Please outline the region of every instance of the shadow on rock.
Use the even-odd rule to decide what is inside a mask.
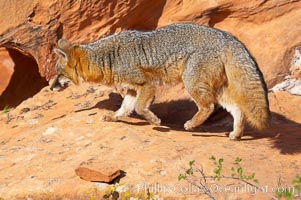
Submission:
[[[282,154],[293,154],[301,152],[301,124],[292,121],[276,113],[272,113],[271,127],[261,132],[257,131],[246,124],[244,136],[250,136],[246,138],[242,137],[242,141],[248,141],[257,140],[265,138],[269,138],[273,143],[273,148],[279,149]],[[154,127],[153,129],[160,132],[179,131],[184,131],[183,124],[193,116],[198,111],[195,103],[189,100],[174,100],[176,101],[154,103],[150,108],[162,121],[162,126]],[[233,127],[233,119],[230,114],[220,107],[216,107],[215,111],[211,115],[205,122],[204,124],[192,131],[192,136],[203,137],[224,137],[226,138]],[[111,92],[108,99],[98,102],[93,108],[105,109],[115,111],[119,108],[122,102],[122,97],[118,94]],[[134,122],[122,121],[123,123],[131,125],[140,126],[148,125],[148,122]],[[136,118],[141,118],[135,113],[130,116]]]
[[[271,127],[262,133],[258,134],[253,133],[252,131],[250,134],[258,139],[263,138],[270,138],[273,142],[273,148],[279,149],[281,154],[294,154],[301,153],[301,124],[295,122],[288,119],[283,116],[276,113],[272,113],[272,120]]]

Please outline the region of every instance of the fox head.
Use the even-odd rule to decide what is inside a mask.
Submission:
[[[68,86],[70,82],[73,82],[74,84],[78,84],[80,80],[79,79],[79,75],[78,77],[76,66],[77,68],[77,61],[74,57],[74,50],[77,46],[64,39],[60,39],[58,42],[58,48],[55,48],[54,51],[58,56],[58,59],[56,65],[56,75],[55,75],[53,83],[51,85],[50,89],[55,91],[64,89]]]

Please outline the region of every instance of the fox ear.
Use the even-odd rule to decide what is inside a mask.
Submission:
[[[66,62],[68,62],[68,58],[67,53],[60,49],[55,48],[54,51],[58,56],[64,58]]]
[[[59,56],[62,57],[67,58],[67,54],[62,50],[57,48],[54,48],[54,52]]]
[[[67,41],[69,40],[63,39],[59,39],[58,43],[58,47],[63,50],[66,51],[72,46],[71,42]]]

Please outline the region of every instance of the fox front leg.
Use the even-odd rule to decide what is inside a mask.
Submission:
[[[150,124],[155,125],[159,125],[161,124],[161,120],[151,111],[150,112],[149,107],[155,95],[155,91],[156,91],[155,87],[151,85],[145,85],[137,90],[137,100],[135,108],[136,113],[141,116],[149,122]]]
[[[120,117],[127,116],[128,116],[134,111],[136,103],[136,96],[137,96],[135,91],[130,89],[127,92],[127,94],[125,96],[121,106],[116,112],[111,112],[107,114],[106,114],[102,117],[102,121],[106,121],[110,122],[114,121],[118,121]]]

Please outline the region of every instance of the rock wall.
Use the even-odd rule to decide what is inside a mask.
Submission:
[[[295,0],[251,0],[247,1],[229,0],[201,0],[197,1],[187,0],[102,0],[98,1],[90,0],[77,1],[73,0],[26,0],[22,1],[13,0],[0,2],[0,47],[12,48],[17,49],[24,54],[32,56],[38,64],[40,74],[48,80],[54,75],[55,56],[53,50],[58,39],[63,37],[75,42],[89,42],[106,35],[128,29],[136,29],[149,30],[169,24],[179,22],[190,22],[207,25],[225,30],[233,34],[246,45],[257,60],[262,70],[269,87],[281,81],[289,72],[290,60],[296,49],[301,50],[301,1]]]
[[[14,64],[8,52],[5,48],[0,48],[0,94],[2,94],[2,93],[5,89],[9,83],[10,81],[10,79],[14,71]]]

